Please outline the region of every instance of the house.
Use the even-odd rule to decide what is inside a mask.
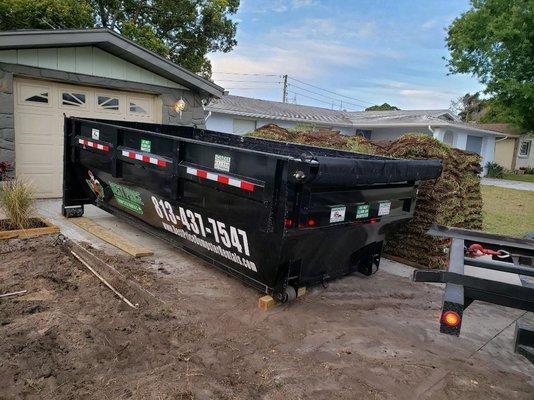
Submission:
[[[482,128],[492,130],[506,135],[505,137],[496,140],[495,149],[495,162],[508,170],[516,170],[524,168],[534,168],[534,150],[532,149],[534,140],[534,135],[530,134],[524,134],[520,135],[507,124],[479,124]]]
[[[203,105],[212,98],[223,96],[222,88],[106,29],[18,31],[0,33],[0,161],[6,161],[15,165],[16,175],[31,178],[38,197],[60,197],[62,190],[63,130],[63,115],[184,125],[196,125],[203,126],[206,115]]]
[[[239,96],[226,95],[209,103],[206,108],[210,113],[206,122],[207,129],[229,133],[244,134],[272,122],[285,128],[292,128],[300,124],[337,130],[346,135],[361,135],[373,140],[393,140],[406,133],[412,132],[426,134],[457,148],[478,153],[482,158],[482,165],[494,160],[495,140],[505,136],[501,133],[463,122],[449,110],[409,110],[387,111],[363,111],[355,112],[343,111],[248,98]]]

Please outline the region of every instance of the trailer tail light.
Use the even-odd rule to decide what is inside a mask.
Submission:
[[[285,218],[284,221],[284,227],[288,229],[292,227],[293,227],[293,220],[289,218]]]
[[[372,218],[368,220],[367,223],[372,224],[374,224],[378,223],[378,219],[376,218]]]
[[[444,324],[451,328],[455,328],[459,326],[461,322],[461,318],[459,314],[453,311],[447,311],[442,314],[442,318],[441,319]]]
[[[311,218],[309,218],[307,222],[307,226],[309,227],[313,227],[317,225],[317,223],[315,219]]]

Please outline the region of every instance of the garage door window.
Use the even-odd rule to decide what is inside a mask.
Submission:
[[[119,99],[117,98],[105,96],[98,96],[98,103],[97,103],[99,108],[104,110],[117,111],[119,110]]]
[[[44,92],[42,93],[36,94],[29,97],[25,99],[25,102],[42,103],[48,103],[48,92]]]
[[[72,106],[77,107],[81,107],[85,106],[86,100],[86,95],[82,93],[67,92],[63,92],[62,95],[62,105]]]
[[[147,114],[147,111],[140,105],[134,102],[130,102],[130,112],[140,114]]]

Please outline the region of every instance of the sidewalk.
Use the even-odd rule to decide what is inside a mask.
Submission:
[[[481,185],[496,186],[506,188],[519,190],[534,191],[534,183],[517,181],[489,178],[481,178]]]

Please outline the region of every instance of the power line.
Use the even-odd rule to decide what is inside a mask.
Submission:
[[[265,81],[247,80],[238,80],[220,79],[216,79],[216,81],[221,82],[244,82],[249,83],[247,82],[254,83],[266,83],[275,84],[279,84],[282,82],[278,81],[277,82],[271,81]]]
[[[225,87],[226,90],[249,90],[266,89],[272,89],[268,87]]]
[[[374,103],[363,100],[336,93],[336,92],[326,89],[310,84],[289,76],[289,79],[293,80],[302,84],[307,85],[326,92],[333,94],[337,96],[346,98],[357,101],[373,105]]]
[[[251,73],[246,73],[228,72],[214,71],[211,73],[218,74],[238,75],[249,76],[263,76],[280,77],[280,74],[271,74]]]
[[[322,100],[314,97],[303,94],[299,92],[295,92],[290,90],[287,92],[297,95],[310,99],[327,104],[331,106],[332,106],[332,103],[327,101]]]
[[[321,98],[326,98],[340,103],[341,105],[346,104],[358,107],[365,108],[366,106],[359,104],[353,103],[339,99],[334,98],[308,89],[294,84],[289,84],[289,86],[297,88],[300,90],[304,90],[304,91],[323,97]]]

